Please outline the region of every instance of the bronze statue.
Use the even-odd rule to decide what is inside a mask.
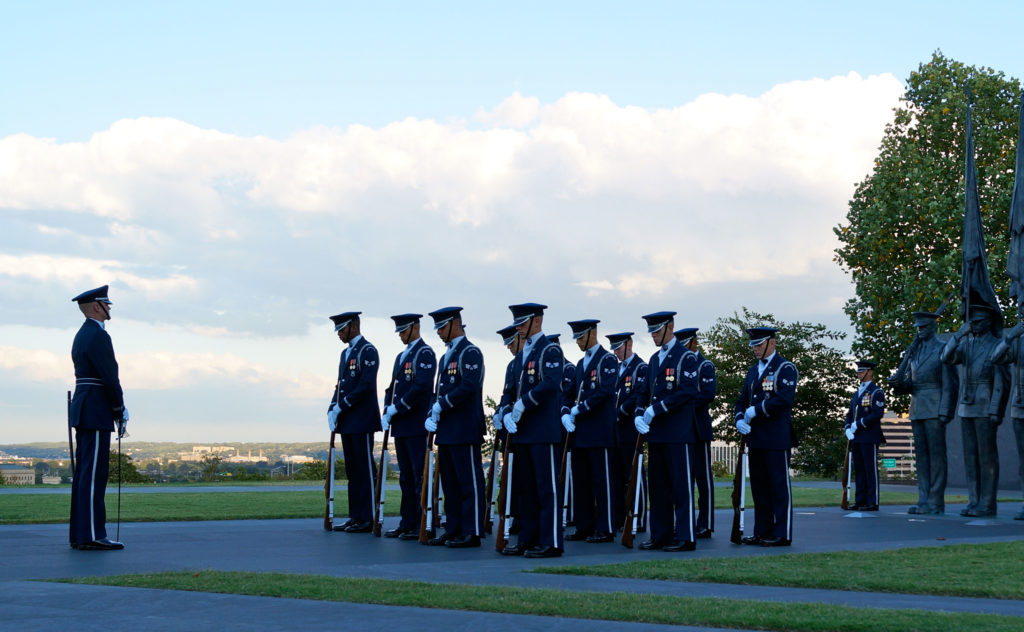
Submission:
[[[995,365],[1009,365],[1011,377],[1008,410],[1013,425],[1019,462],[1019,476],[1024,488],[1024,387],[1024,344],[1021,344],[1020,334],[1024,334],[1024,295],[1017,306],[1020,316],[1018,324],[1011,329],[1004,332],[1003,337],[993,350],[990,359]],[[1024,507],[1014,515],[1015,520],[1024,520]]]

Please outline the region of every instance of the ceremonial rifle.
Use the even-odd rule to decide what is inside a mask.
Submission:
[[[334,491],[335,459],[334,454],[336,433],[332,431],[330,437],[330,443],[327,468],[324,489],[326,504],[324,519],[324,529],[329,531],[333,529],[334,507]]]
[[[848,440],[844,462],[843,475],[843,492],[841,502],[841,508],[845,510],[849,509],[849,488],[851,480],[852,445],[852,441]]]
[[[559,475],[558,479],[559,487],[562,491],[562,507],[560,527],[565,529],[569,510],[571,478],[572,474],[570,442],[573,433],[566,433],[566,438],[564,443]]]
[[[432,504],[432,496],[434,463],[432,446],[434,438],[434,433],[430,432],[427,436],[426,451],[424,461],[424,468],[422,481],[420,505],[421,503],[421,516],[419,536],[419,542],[422,544],[427,544],[429,539],[429,532],[433,519],[433,515],[434,508]]]
[[[626,494],[626,500],[630,502],[629,509],[624,523],[621,544],[627,548],[633,548],[634,539],[638,529],[638,519],[640,512],[640,505],[642,478],[643,456],[643,435],[638,433],[637,440],[632,461],[630,477]]]
[[[432,486],[432,504],[434,508],[431,531],[435,536],[439,536],[442,523],[441,519],[443,500],[443,490],[440,484],[440,451],[439,448],[434,456],[434,468]]]
[[[510,532],[512,519],[511,506],[511,482],[514,454],[509,450],[512,439],[512,433],[507,433],[502,456],[501,483],[499,488],[498,505],[501,510],[495,533],[496,542],[495,547],[499,552],[505,548]]]
[[[69,389],[67,392],[67,422],[68,430],[69,452],[72,477],[72,481],[75,474],[75,454],[72,435],[71,414],[72,393]]]
[[[495,513],[495,493],[497,469],[496,465],[498,458],[500,442],[500,431],[496,431],[494,442],[492,446],[491,459],[488,469],[486,481],[487,496],[485,506],[485,518],[484,522],[486,531],[490,532],[493,527],[493,516]]]
[[[377,471],[377,477],[375,489],[374,518],[372,532],[374,536],[381,537],[382,533],[382,528],[384,508],[386,493],[384,487],[384,480],[386,477],[389,454],[387,448],[388,446],[390,427],[384,433],[380,462]]]
[[[741,436],[735,471],[732,499],[734,514],[730,541],[735,544],[741,544],[744,526],[746,462],[745,455],[745,437]]]

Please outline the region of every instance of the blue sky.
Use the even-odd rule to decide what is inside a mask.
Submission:
[[[51,3],[5,3],[0,12],[0,292],[19,299],[0,304],[0,443],[61,438],[64,391],[73,383],[68,348],[81,317],[67,299],[90,287],[110,282],[116,310],[111,328],[139,441],[317,440],[341,348],[325,316],[352,309],[365,311],[367,336],[379,346],[386,368],[400,347],[387,315],[464,305],[471,338],[485,349],[488,394],[495,394],[508,357],[493,332],[508,322],[507,304],[533,299],[551,305],[546,330],[567,332],[566,319],[602,318],[603,332],[642,328],[641,314],[661,309],[679,310],[679,325],[704,327],[744,306],[788,320],[809,320],[848,330],[842,304],[853,293],[848,279],[832,262],[832,227],[842,220],[855,183],[866,176],[905,77],[937,49],[957,60],[1024,77],[1024,49],[1014,31],[1024,16],[1018,3],[866,3],[842,6],[819,3],[459,3]]]

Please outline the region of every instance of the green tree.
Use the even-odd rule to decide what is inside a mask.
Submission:
[[[873,357],[880,364],[876,373],[880,380],[891,373],[914,334],[912,310],[935,310],[950,293],[958,293],[948,307],[944,329],[958,329],[964,190],[966,88],[973,90],[973,124],[979,192],[991,281],[1005,309],[1010,307],[1006,261],[1008,246],[1008,215],[1013,186],[1020,82],[992,69],[967,66],[937,53],[908,77],[906,91],[885,130],[873,171],[856,187],[845,222],[833,229],[840,243],[834,260],[852,276],[856,296],[844,305],[856,331],[852,347],[855,354]],[[907,398],[901,398],[894,408],[905,407]]]
[[[221,458],[217,456],[207,455],[202,458],[201,463],[201,469],[202,479],[205,481],[212,481],[216,480],[218,470],[221,462]]]
[[[138,471],[137,467],[133,461],[131,456],[123,453],[119,454],[115,451],[111,451],[109,459],[109,481],[114,482],[119,480],[123,483],[149,483],[153,482],[151,478]]]
[[[846,441],[841,436],[844,416],[852,391],[856,385],[855,372],[846,358],[830,345],[844,339],[847,334],[827,329],[824,325],[804,322],[785,323],[768,314],[760,314],[745,308],[731,316],[720,318],[701,337],[704,354],[716,365],[717,381],[717,395],[711,410],[713,419],[720,420],[715,429],[717,438],[733,443],[739,442],[739,435],[734,423],[734,406],[741,393],[746,373],[755,360],[750,350],[746,328],[763,325],[778,328],[777,351],[796,366],[799,372],[799,382],[792,412],[794,433],[799,441],[799,447],[793,452],[792,466],[804,474],[834,476],[841,467]]]

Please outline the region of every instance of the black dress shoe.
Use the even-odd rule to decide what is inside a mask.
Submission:
[[[791,546],[791,540],[790,540],[775,536],[767,536],[761,539],[761,547],[774,547]]]
[[[454,539],[446,532],[436,537],[430,538],[427,543],[430,546],[444,546],[449,540]]]
[[[96,540],[86,543],[81,543],[77,545],[77,550],[119,550],[124,549],[124,544],[117,541],[112,541],[107,538],[101,538],[103,539]]]
[[[759,536],[747,536],[741,538],[741,543],[747,545],[757,545],[761,544],[762,540]]]
[[[876,503],[876,505],[868,505],[860,507],[859,511],[879,511],[879,507]]]
[[[553,558],[562,556],[562,551],[557,548],[549,546],[542,546],[525,552],[524,557],[529,558]]]
[[[520,545],[508,545],[498,553],[502,555],[507,556],[522,556],[526,551],[524,547]]]
[[[663,548],[663,551],[668,552],[679,552],[692,551],[696,550],[696,543],[692,541],[683,541],[668,545]]]
[[[613,534],[596,532],[592,535],[586,538],[585,541],[589,543],[606,543],[615,541]],[[566,537],[567,541],[570,538]]]
[[[341,532],[346,530],[349,527],[353,525],[357,521],[350,519],[345,522],[341,524],[335,524],[332,526],[332,530]]]
[[[585,534],[578,530],[575,530],[567,535],[563,538],[567,541],[582,541],[587,540],[590,534]]]
[[[467,535],[456,538],[449,539],[445,542],[445,546],[452,548],[473,548],[480,547],[480,537],[476,535]]]
[[[396,528],[394,529],[383,532],[383,536],[386,538],[397,538],[408,531],[401,528]]]
[[[419,534],[417,530],[410,530],[401,533],[397,536],[399,540],[408,541],[413,541],[419,539]]]
[[[707,539],[712,537],[713,530],[709,529],[700,529],[696,531],[695,536],[696,539]]]
[[[354,522],[343,530],[348,533],[367,533],[372,531],[372,522],[367,521],[365,522]]]
[[[856,504],[849,504],[846,510],[849,511],[858,511],[860,510],[860,506]]]
[[[659,550],[663,548],[666,544],[664,541],[647,540],[639,545],[639,550]]]

